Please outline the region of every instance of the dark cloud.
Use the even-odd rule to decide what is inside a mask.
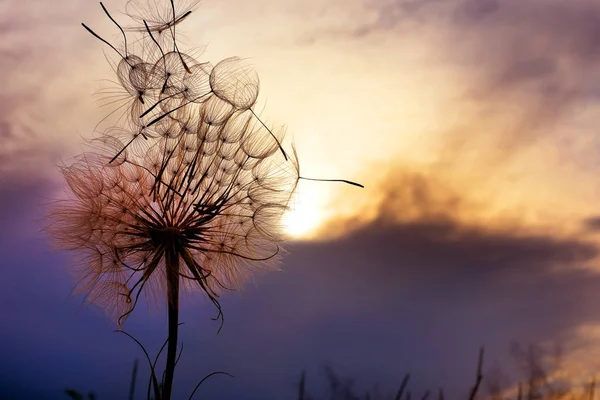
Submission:
[[[454,61],[470,61],[499,79],[498,85],[521,84],[525,81],[551,78],[558,83],[575,85],[574,89],[585,89],[576,83],[588,82],[589,75],[575,76],[579,72],[596,73],[585,68],[593,65],[598,58],[600,42],[598,38],[600,7],[596,2],[580,0],[567,3],[539,1],[522,2],[513,0],[435,0],[421,2],[396,0],[388,2],[373,2],[369,5],[378,12],[379,19],[368,27],[361,28],[362,34],[398,28],[407,23],[417,21],[426,29],[430,28],[438,31],[453,45],[447,48],[441,42],[438,50]],[[577,78],[578,82],[565,78]]]
[[[37,231],[31,228],[36,226],[41,227],[41,223],[40,219],[44,214],[44,205],[49,203],[52,199],[52,192],[59,193],[53,183],[45,179],[38,177],[28,177],[31,179],[24,179],[18,174],[6,174],[0,174],[0,224],[2,228],[0,230],[0,238],[3,242],[8,241],[12,238],[22,239],[20,235],[31,236],[35,236]]]
[[[70,90],[76,98],[77,92],[72,88],[77,86],[72,78],[77,76],[77,69],[88,55],[88,48],[79,45],[80,38],[86,38],[85,34],[75,36],[74,32],[84,32],[80,25],[72,20],[74,9],[79,11],[77,15],[86,16],[84,4],[55,4],[34,0],[26,4],[10,0],[5,4],[6,12],[0,11],[0,68],[3,72],[0,76],[0,138],[2,142],[0,149],[0,173],[20,174],[22,179],[31,179],[32,172],[39,174],[44,172],[68,146],[65,142],[65,133],[60,126],[68,126],[67,130],[75,130],[78,116],[73,114],[73,107],[77,100],[72,100],[67,109],[65,99]],[[60,79],[69,84],[68,90],[60,87]]]
[[[500,8],[500,0],[467,0],[457,6],[456,11],[456,18],[458,19],[465,18],[466,21],[475,21],[484,20]]]
[[[582,226],[585,230],[593,232],[600,232],[600,216],[590,216],[582,221]]]
[[[346,276],[352,282],[360,280],[364,290],[381,291],[387,288],[390,292],[419,291],[419,285],[450,292],[469,288],[484,295],[490,289],[521,287],[543,280],[555,281],[559,284],[590,277],[595,282],[600,282],[600,276],[585,268],[593,266],[599,251],[595,244],[576,237],[566,238],[550,230],[533,231],[504,221],[464,222],[463,215],[471,206],[467,200],[426,173],[395,173],[386,182],[384,199],[379,206],[378,219],[356,228],[357,221],[341,222],[324,230],[338,233],[345,230],[351,233],[331,241],[298,245],[300,249],[311,249],[324,263],[311,262],[307,265],[326,264],[332,276]],[[576,286],[562,292],[567,296],[575,295]],[[450,281],[455,287],[447,286]]]

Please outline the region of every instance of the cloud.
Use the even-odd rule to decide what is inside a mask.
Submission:
[[[426,169],[427,176],[435,176],[471,202],[485,203],[489,213],[506,212],[537,223],[578,224],[578,219],[593,213],[600,196],[597,186],[599,136],[595,117],[600,110],[597,30],[599,5],[592,1],[582,0],[566,3],[560,1],[468,0],[390,1],[352,1],[352,15],[343,14],[343,22],[331,21],[318,27],[307,28],[302,48],[328,50],[332,57],[350,53],[368,61],[356,81],[380,89],[369,94],[369,105],[389,112],[377,114],[360,100],[355,101],[362,111],[353,126],[360,126],[353,140],[375,150],[358,154],[355,165],[362,165],[359,174],[346,165],[336,175],[346,174],[367,186],[369,193],[383,197],[372,177],[382,168],[372,162],[376,150],[382,164],[397,166],[399,160],[411,165],[411,170]],[[366,140],[360,141],[364,131],[369,133]],[[357,196],[344,192],[347,198],[353,199]],[[338,209],[338,203],[332,203],[331,209]],[[388,145],[375,147],[370,142]]]
[[[433,0],[416,2],[399,0],[382,2],[368,2],[366,8],[374,11],[377,16],[374,22],[360,29],[363,35],[404,28],[425,30],[438,32],[437,51],[443,54],[446,61],[461,63],[470,70],[474,70],[489,83],[485,86],[475,85],[485,92],[490,91],[497,95],[498,91],[523,90],[533,90],[550,100],[557,96],[566,97],[570,95],[589,96],[591,78],[599,76],[594,67],[599,56],[598,27],[600,6],[594,1],[582,0],[566,3],[559,1],[534,1],[522,2],[514,0]]]
[[[89,14],[83,4],[72,4],[64,1],[50,6],[46,2],[35,0],[26,6],[18,1],[7,1],[1,7],[7,10],[0,10],[0,29],[3,39],[0,45],[0,68],[4,72],[0,76],[2,91],[0,98],[0,137],[2,141],[0,148],[0,173],[16,175],[32,181],[38,178],[31,175],[44,175],[50,170],[49,166],[56,162],[58,155],[67,153],[74,141],[66,138],[79,138],[77,134],[83,120],[90,112],[84,109],[85,103],[81,101],[80,91],[85,92],[85,100],[89,97],[88,88],[91,70],[89,66],[82,67],[88,60],[91,49],[80,44],[86,38],[80,25],[73,21],[74,14],[83,19]],[[84,75],[87,80],[79,81]]]
[[[596,232],[600,231],[600,216],[590,216],[582,221],[583,228],[592,232]]]
[[[455,392],[468,389],[479,345],[486,345],[489,367],[497,359],[506,360],[509,344],[515,339],[524,343],[563,340],[576,334],[578,327],[599,321],[594,305],[600,300],[600,275],[592,270],[598,255],[598,245],[575,236],[567,236],[550,231],[537,231],[504,221],[500,224],[473,223],[461,219],[461,210],[468,205],[458,196],[446,195],[424,175],[403,177],[381,202],[379,217],[367,223],[347,222],[345,235],[332,237],[325,241],[292,244],[281,273],[265,275],[258,280],[258,290],[249,287],[238,302],[228,298],[225,308],[234,310],[225,329],[225,340],[235,341],[241,352],[235,362],[242,369],[254,357],[272,354],[270,363],[277,363],[277,357],[284,357],[290,365],[311,366],[328,359],[368,382],[381,381],[397,385],[401,371],[410,371],[416,379],[415,385],[432,388],[442,385]],[[398,208],[408,210],[412,218],[400,219],[397,212],[387,213]],[[457,369],[456,359],[463,361]],[[266,340],[256,342],[258,336]]]
[[[599,55],[600,41],[598,37],[600,4],[587,0],[577,0],[567,3],[559,1],[477,0],[389,0],[362,2],[363,6],[343,28],[333,27],[313,34],[312,41],[334,38],[345,40],[350,39],[372,45],[371,40],[385,41],[402,52],[410,51],[401,44],[407,41],[421,48],[429,49],[426,57],[422,58],[423,65],[434,64],[452,73],[463,93],[458,108],[463,116],[459,128],[465,136],[474,134],[469,124],[477,126],[480,135],[505,136],[504,142],[519,142],[522,147],[526,140],[549,134],[556,123],[571,117],[578,108],[596,100],[600,75],[596,67]],[[496,124],[503,119],[515,121],[497,128],[503,133],[489,132],[490,125],[479,126],[483,120]],[[477,111],[476,115],[465,114],[464,107],[467,103]],[[450,111],[457,109],[456,104],[449,104]]]
[[[384,193],[374,213],[375,218],[367,222],[354,218],[333,222],[322,231],[324,239],[322,246],[340,250],[345,247],[351,251],[361,250],[384,263],[372,263],[376,268],[369,267],[370,275],[384,279],[397,273],[401,275],[407,272],[429,276],[429,272],[438,273],[463,274],[468,281],[469,276],[486,277],[501,274],[505,280],[522,275],[580,274],[580,267],[594,266],[598,253],[597,244],[578,235],[567,235],[560,230],[546,227],[534,227],[521,223],[520,219],[494,215],[483,219],[479,214],[486,211],[485,204],[478,204],[470,201],[468,192],[461,192],[444,183],[443,178],[430,171],[412,169],[390,173],[375,190]],[[388,266],[397,263],[398,267],[378,271],[379,265]],[[598,222],[592,216],[587,223],[593,227]]]

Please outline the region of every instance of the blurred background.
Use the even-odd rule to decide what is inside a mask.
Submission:
[[[285,224],[292,239],[279,272],[260,275],[241,293],[227,294],[222,301],[226,322],[219,336],[210,303],[192,295],[182,311],[184,352],[175,377],[175,397],[187,397],[199,379],[214,370],[224,370],[237,377],[215,376],[200,389],[203,396],[222,399],[281,399],[295,396],[301,369],[307,369],[307,384],[316,395],[326,385],[321,366],[327,362],[344,376],[358,377],[358,388],[365,391],[378,382],[384,390],[396,390],[407,371],[415,390],[444,387],[450,395],[464,395],[473,383],[479,347],[486,345],[486,367],[513,371],[511,342],[563,348],[561,372],[583,382],[599,370],[600,268],[597,262],[600,225],[599,144],[597,117],[600,111],[600,3],[591,0],[338,0],[275,1],[205,0],[178,28],[183,52],[191,48],[201,60],[215,62],[232,55],[248,58],[262,78],[258,109],[269,124],[284,125],[300,156],[302,176],[318,178],[345,178],[365,184],[364,188],[302,180]],[[82,297],[71,296],[70,255],[52,250],[41,230],[47,202],[65,195],[62,179],[55,166],[81,151],[83,141],[106,114],[95,95],[114,75],[105,58],[112,51],[82,28],[81,21],[108,40],[119,43],[119,32],[94,1],[0,1],[0,358],[0,399],[65,399],[65,387],[96,392],[98,400],[126,398],[134,359],[143,355],[129,338],[112,332],[115,328],[99,308],[84,306]],[[139,307],[124,327],[156,354],[166,336],[166,311]],[[128,25],[124,0],[103,2],[121,24]],[[148,371],[141,359],[136,398],[144,398]]]

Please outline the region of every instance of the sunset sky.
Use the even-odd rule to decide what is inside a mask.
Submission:
[[[363,189],[336,183],[301,181],[287,220],[290,241],[279,272],[260,275],[243,292],[224,296],[225,326],[217,337],[212,305],[200,298],[184,304],[181,333],[185,348],[175,381],[175,397],[189,393],[199,379],[216,369],[229,372],[237,378],[214,377],[200,391],[209,398],[249,400],[293,398],[301,369],[307,369],[309,390],[317,394],[323,384],[320,367],[328,361],[343,376],[358,377],[359,388],[378,383],[393,391],[408,371],[415,389],[446,387],[450,393],[465,393],[473,383],[478,348],[486,345],[486,367],[497,365],[510,372],[510,342],[564,345],[567,370],[581,380],[600,370],[600,266],[598,262],[600,223],[600,131],[600,3],[593,0],[279,0],[203,0],[178,30],[183,46],[213,64],[229,56],[247,57],[260,75],[261,93],[256,107],[267,122],[287,127],[286,145],[295,142],[304,177],[349,179],[366,185]],[[114,78],[105,57],[113,57],[111,50],[82,29],[81,21],[112,42],[121,38],[96,1],[84,0],[6,0],[0,3],[0,250],[0,399],[65,399],[62,389],[95,390],[99,400],[126,397],[133,360],[144,355],[94,306],[83,306],[81,296],[69,296],[74,282],[68,271],[69,254],[52,250],[42,232],[45,204],[64,195],[64,186],[56,165],[77,154],[105,113],[94,94]],[[166,310],[152,311],[139,307],[124,327],[156,353],[166,334]],[[125,0],[105,0],[104,5],[126,26]],[[143,398],[148,370],[141,367],[136,398]]]

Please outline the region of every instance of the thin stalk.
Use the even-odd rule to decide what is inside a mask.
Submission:
[[[168,291],[168,341],[166,365],[164,382],[162,400],[171,400],[171,394],[178,347],[177,346],[178,329],[179,293],[179,256],[172,244],[167,249],[165,256]]]
[[[134,398],[135,386],[137,373],[138,363],[138,359],[135,359],[134,364],[131,381],[130,386],[129,395],[128,400],[133,400]]]

